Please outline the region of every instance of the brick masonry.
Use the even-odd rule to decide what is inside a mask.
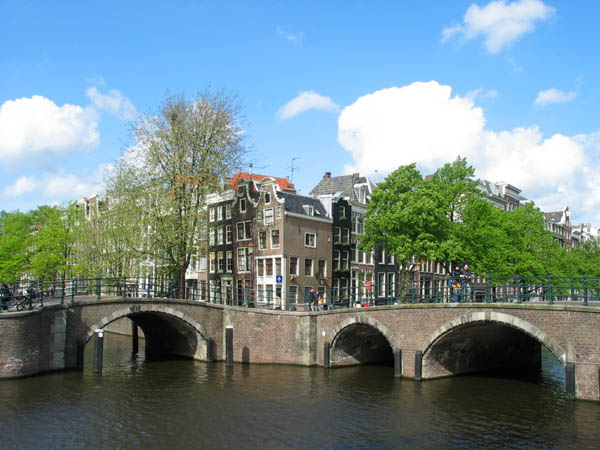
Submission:
[[[201,360],[225,360],[225,327],[234,327],[234,361],[246,363],[274,363],[308,365],[324,365],[324,343],[330,343],[333,350],[340,332],[355,324],[368,325],[386,338],[393,351],[402,350],[402,376],[414,378],[416,373],[415,352],[422,352],[424,364],[428,353],[440,339],[469,324],[497,323],[522,331],[547,347],[563,363],[575,363],[576,397],[591,400],[600,400],[599,382],[600,364],[600,308],[563,305],[549,305],[424,304],[328,311],[320,313],[270,311],[173,300],[123,299],[48,306],[40,310],[0,314],[0,378],[24,376],[57,369],[82,367],[83,348],[97,328],[103,328],[123,317],[129,317],[145,329],[147,342],[174,334],[161,334],[148,327],[173,329],[193,345],[191,350],[182,347],[173,351]]]

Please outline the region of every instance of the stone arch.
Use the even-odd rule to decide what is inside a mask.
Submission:
[[[488,310],[481,312],[475,312],[460,316],[445,323],[433,332],[426,341],[422,351],[424,356],[436,342],[451,331],[461,326],[472,323],[479,322],[493,322],[500,323],[521,331],[543,344],[561,363],[564,367],[567,361],[567,357],[566,353],[556,341],[546,333],[534,325],[518,317],[503,313]]]
[[[349,365],[367,363],[385,363],[395,357],[397,345],[394,336],[386,326],[377,320],[367,315],[357,314],[342,320],[332,331],[331,350],[331,365]]]
[[[84,347],[94,334],[95,330],[105,327],[109,324],[121,318],[137,314],[150,313],[155,313],[179,320],[194,331],[196,339],[196,348],[194,354],[190,355],[195,359],[205,360],[209,359],[209,338],[202,325],[185,314],[169,305],[141,304],[120,308],[101,318],[90,326],[87,330],[82,342]]]

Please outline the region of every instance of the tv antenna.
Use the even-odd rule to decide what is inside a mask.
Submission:
[[[292,157],[291,168],[290,166],[291,174],[291,182],[293,185],[294,175],[294,171],[299,169],[294,166],[294,161],[300,159],[299,157],[294,157],[293,159]]]

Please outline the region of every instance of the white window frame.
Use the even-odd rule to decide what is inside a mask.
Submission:
[[[314,259],[312,258],[304,258],[304,263],[305,261],[304,268],[304,276],[309,277],[313,277],[314,275]],[[310,262],[310,269],[307,273],[307,263]]]
[[[246,213],[246,199],[242,198],[241,200],[240,198],[240,212],[244,213],[245,211]]]
[[[272,229],[270,233],[271,243],[271,248],[276,249],[276,248],[280,248],[281,242],[281,234],[279,229]],[[275,244],[273,238],[273,233],[276,232],[278,233],[278,242],[279,243]]]
[[[316,233],[310,232],[305,232],[304,241],[304,246],[308,248],[316,248]],[[312,237],[312,245],[310,245],[309,238],[310,237]]]
[[[273,213],[273,209],[271,208],[264,210],[264,224],[267,225],[272,225],[274,222]]]
[[[258,242],[259,240],[259,249],[262,250],[266,250],[268,245],[267,240],[268,235],[266,234],[269,233],[265,230],[261,230],[260,232],[259,230]],[[263,238],[264,236],[264,240]]]

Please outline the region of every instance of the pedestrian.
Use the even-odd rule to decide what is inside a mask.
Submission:
[[[316,295],[314,288],[311,288],[307,293],[305,297],[305,303],[307,303],[309,312],[310,311],[315,311],[317,310]]]
[[[471,300],[471,286],[472,274],[469,269],[469,265],[465,264],[463,268],[462,268],[460,272],[460,276],[464,297],[463,297],[465,301],[470,302]]]
[[[459,265],[456,265],[453,271],[451,272],[450,287],[452,297],[452,301],[456,303],[460,303],[461,299],[461,284],[460,279],[461,273],[461,269]]]

